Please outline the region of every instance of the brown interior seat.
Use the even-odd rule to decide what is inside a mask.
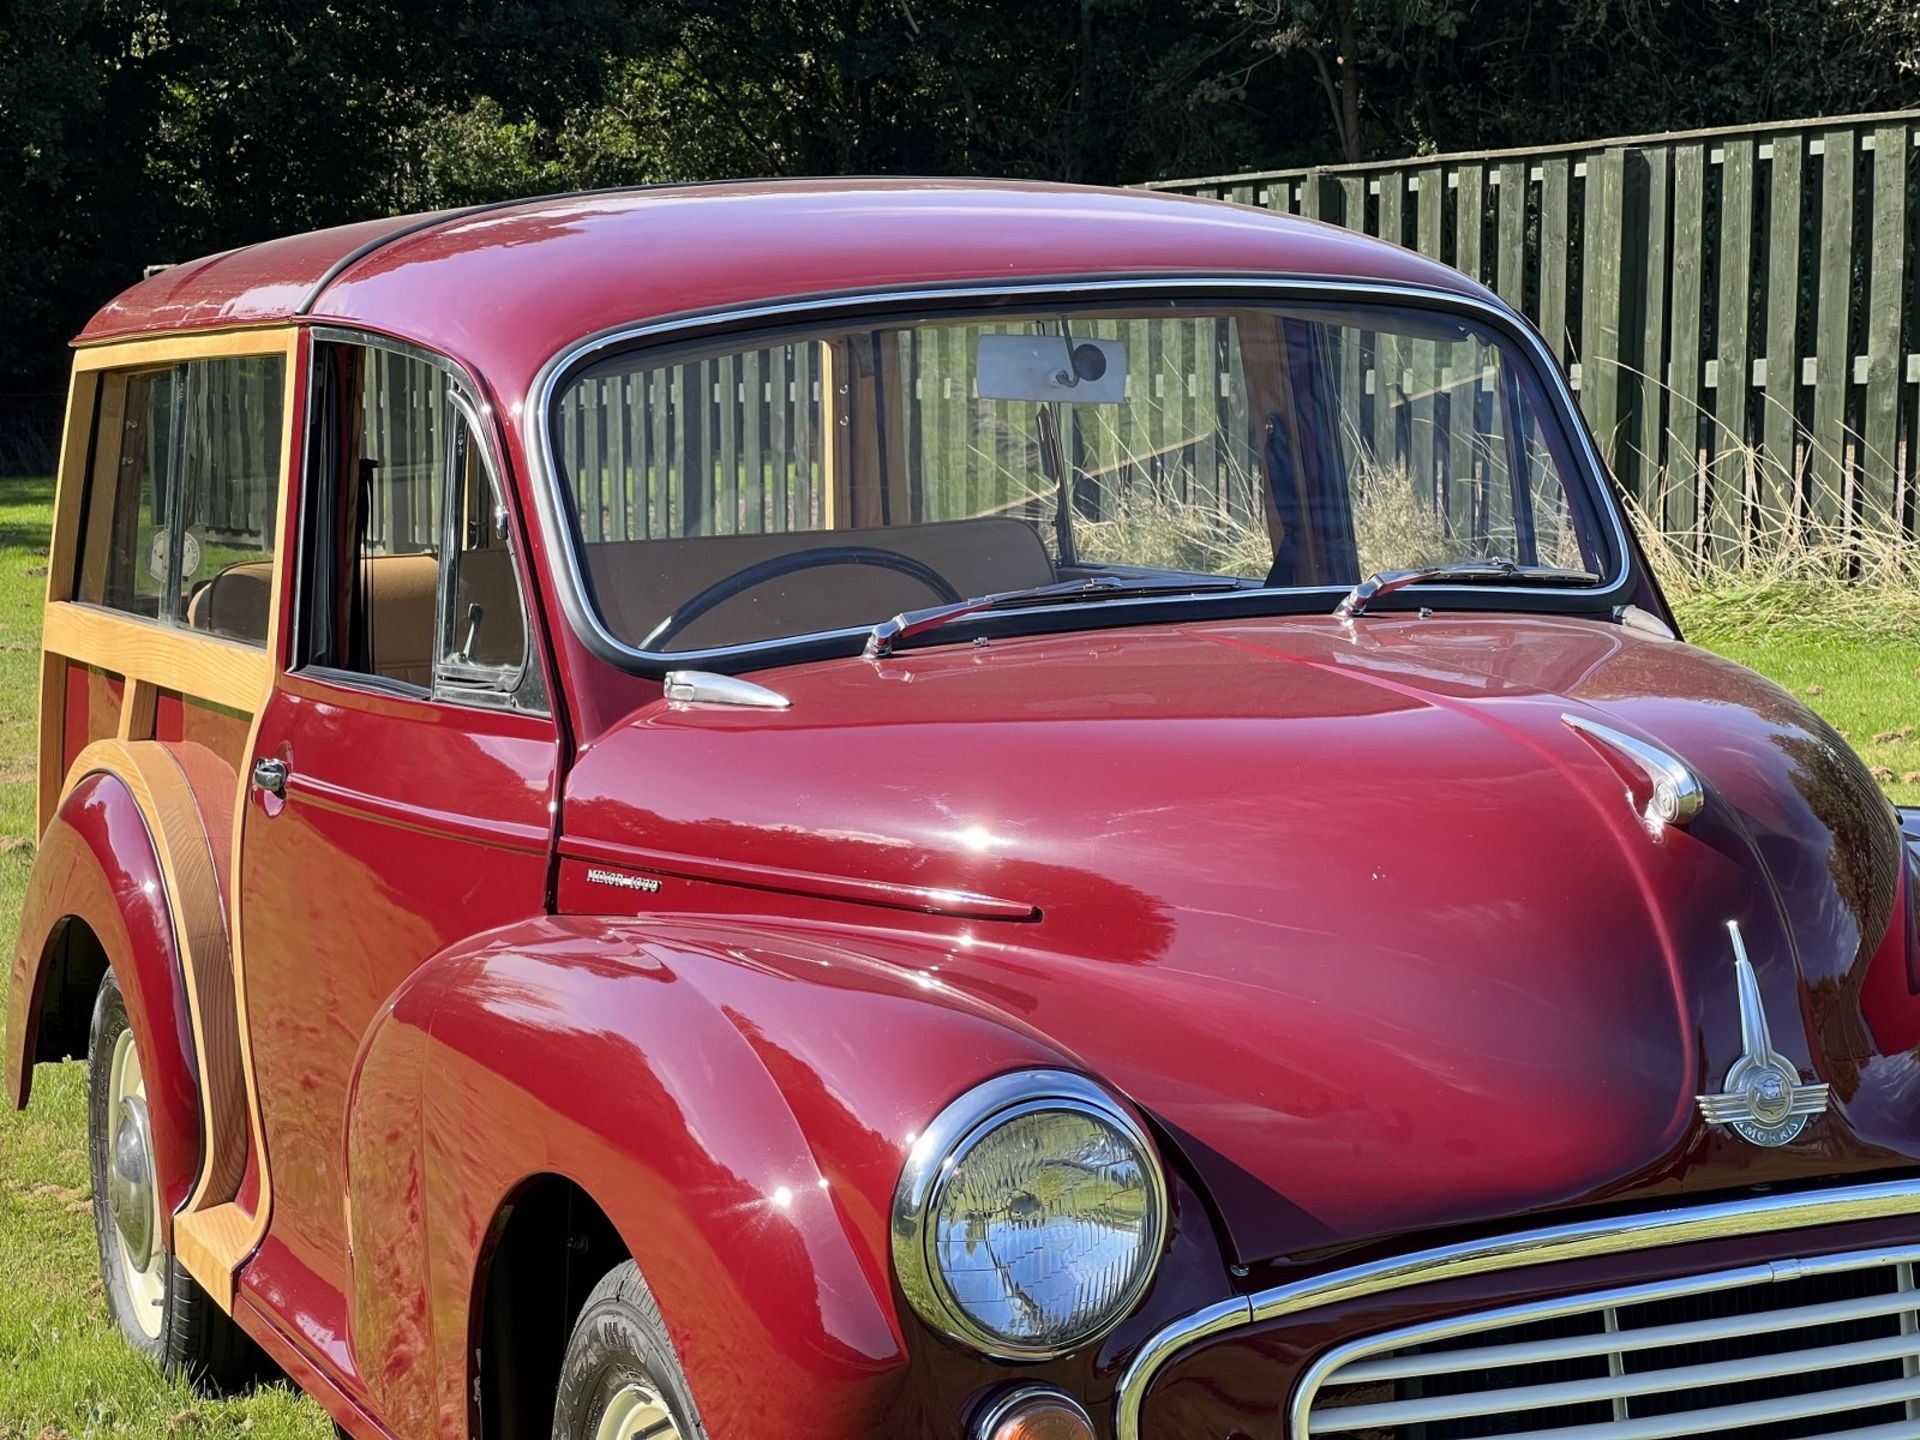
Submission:
[[[951,522],[858,529],[595,543],[584,547],[590,581],[607,626],[625,642],[637,646],[667,615],[709,586],[763,560],[812,548],[864,546],[916,558],[946,578],[963,598],[1052,582],[1054,566],[1034,525],[1014,518],[990,517]],[[670,651],[718,647],[875,623],[899,612],[939,603],[940,597],[913,576],[864,565],[833,565],[783,575],[723,602],[668,641]]]
[[[360,562],[371,584],[376,674],[424,686],[432,684],[438,557],[431,554],[369,556]],[[190,628],[214,634],[257,641],[265,638],[271,601],[272,569],[270,562],[244,562],[222,570],[192,595],[186,614]],[[518,645],[518,618],[510,626]],[[504,574],[507,586],[512,587],[511,569]],[[510,614],[511,600],[497,613]]]

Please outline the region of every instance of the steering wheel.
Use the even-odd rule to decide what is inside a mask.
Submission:
[[[655,651],[710,610],[741,593],[765,582],[804,570],[840,566],[871,566],[903,574],[923,584],[944,603],[957,603],[963,597],[939,571],[910,556],[870,546],[823,546],[770,557],[730,574],[704,588],[659,622],[640,644],[640,650]]]

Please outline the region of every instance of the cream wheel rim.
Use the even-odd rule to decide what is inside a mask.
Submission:
[[[685,1440],[663,1397],[657,1390],[646,1384],[629,1383],[614,1394],[603,1411],[596,1430],[595,1440]]]
[[[153,1178],[153,1159],[144,1076],[131,1028],[118,1034],[111,1059],[106,1111],[108,1195],[95,1200],[109,1205],[112,1218],[115,1259],[124,1282],[133,1323],[148,1340],[159,1339],[164,1313],[166,1252],[160,1241],[159,1194]]]

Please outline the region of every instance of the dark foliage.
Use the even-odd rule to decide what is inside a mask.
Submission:
[[[0,250],[0,394],[56,388],[65,366],[60,343],[144,266],[355,218],[539,191],[702,176],[868,172],[1000,174],[1108,182],[1897,107],[1920,99],[1920,9],[1910,0],[967,0],[241,0],[0,0],[0,199],[6,244]]]

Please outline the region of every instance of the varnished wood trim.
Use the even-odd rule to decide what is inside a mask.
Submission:
[[[123,742],[154,739],[158,691],[158,687],[148,680],[129,678],[126,683],[117,729],[117,738]]]
[[[562,859],[595,861],[654,874],[929,913],[969,918],[1029,921],[1039,918],[1038,908],[1027,902],[955,890],[912,886],[841,875],[814,873],[649,849],[616,842],[563,836],[558,847]]]
[[[234,1002],[249,1125],[257,1164],[258,1195],[246,1229],[219,1237],[228,1244],[220,1254],[231,1275],[265,1238],[272,1213],[273,1178],[251,1037],[250,1009],[246,982],[246,948],[242,891],[244,826],[252,804],[251,759],[260,755],[260,729],[273,687],[286,678],[285,666],[291,650],[284,608],[292,577],[292,564],[285,557],[295,552],[299,489],[293,478],[304,464],[300,399],[303,388],[300,342],[295,342],[286,367],[283,412],[285,426],[275,564],[268,630],[269,675],[256,704],[240,708],[252,714],[234,808],[230,853],[233,870],[229,893],[229,932],[231,939]]]
[[[74,354],[74,367],[77,372],[167,364],[196,359],[283,354],[291,364],[300,332],[296,326],[277,326],[211,331],[182,331],[145,339],[117,341],[77,348]]]
[[[98,602],[104,600],[118,518],[124,526],[135,517],[115,515],[118,490],[122,482],[126,429],[126,376],[117,374],[95,377],[98,404],[91,436],[83,445],[87,461],[83,472],[70,486],[81,494],[73,521],[77,531],[83,517],[91,507],[93,522],[71,542],[79,547],[77,583],[58,599],[74,598]],[[49,579],[53,572],[50,559]]]
[[[199,1078],[203,1152],[199,1177],[182,1213],[187,1214],[230,1200],[246,1166],[245,1092],[225,910],[200,807],[184,775],[163,744],[114,740],[92,743],[75,759],[67,790],[88,774],[109,773],[126,785],[145,818],[161,868],[185,988]],[[182,1263],[221,1305],[231,1308],[232,1266],[196,1268],[183,1252]]]
[[[48,562],[47,601],[71,599],[76,576],[77,547],[86,491],[86,476],[89,464],[99,377],[91,373],[76,372],[71,376],[59,463]]]
[[[45,650],[137,680],[248,713],[258,708],[272,684],[273,666],[268,651],[206,634],[157,624],[102,607],[62,601],[48,606],[42,631]]]
[[[299,462],[302,329],[280,326],[174,333],[76,350],[50,557],[48,600],[43,622],[39,791],[43,831],[70,781],[88,769],[64,766],[65,684],[69,658],[122,675],[126,681],[118,740],[104,743],[128,754],[147,749],[136,737],[152,733],[152,712],[160,689],[225,707],[252,719],[233,809],[227,901],[196,880],[192,890],[197,939],[219,932],[222,980],[208,984],[212,967],[189,966],[189,1003],[198,1042],[203,1027],[227,1034],[217,1063],[221,1115],[206,1121],[210,1156],[217,1149],[222,1163],[208,1165],[175,1230],[177,1253],[203,1287],[230,1311],[236,1270],[263,1237],[270,1212],[271,1180],[248,1028],[238,877],[248,793],[247,759],[256,752],[260,718],[286,655],[283,613],[295,501],[291,478]],[[278,516],[267,643],[262,649],[72,601],[80,564],[81,524],[87,504],[111,504],[111,494],[86,495],[99,373],[221,357],[284,356]],[[251,1215],[229,1201],[240,1174],[226,1172],[226,1156],[237,1153],[243,1166],[249,1127],[259,1164],[259,1199]],[[190,816],[199,823],[190,789],[170,756],[166,758]],[[231,1112],[229,1070],[238,1077],[241,1114]],[[199,844],[211,882],[211,853],[202,830]],[[207,895],[213,899],[213,921],[204,912]],[[157,837],[161,828],[143,801]],[[174,875],[168,874],[169,889],[179,895]],[[92,745],[79,760],[98,757]]]
[[[49,544],[47,602],[68,599],[76,578],[78,534],[85,495],[85,478],[89,458],[97,382],[93,375],[75,372],[71,377],[57,478],[53,521]],[[64,776],[64,737],[67,665],[66,658],[43,651],[39,675],[37,789],[37,834],[43,835],[55,812]]]
[[[37,778],[37,834],[43,837],[55,813],[62,793],[64,777],[65,722],[68,658],[43,649],[40,662]]]
[[[253,1218],[236,1204],[230,1202],[176,1216],[173,1229],[175,1253],[183,1265],[230,1314],[234,1301],[233,1267],[228,1256],[250,1253]]]
[[[231,847],[233,874],[229,892],[229,922],[233,962],[233,994],[247,1104],[247,1122],[251,1129],[258,1179],[258,1196],[246,1227],[231,1234],[232,1243],[222,1254],[231,1274],[265,1237],[271,1216],[272,1174],[255,1061],[252,1049],[250,1011],[246,978],[242,890],[244,825],[252,804],[251,758],[260,755],[259,736],[265,708],[264,700],[251,719],[245,753],[249,758],[239,777],[239,793],[234,808]],[[272,602],[277,625],[279,600],[277,592]]]

